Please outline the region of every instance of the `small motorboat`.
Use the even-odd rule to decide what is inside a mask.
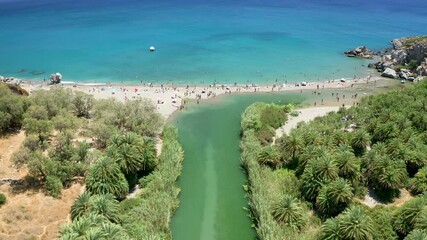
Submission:
[[[149,50],[152,52],[155,51],[155,47],[154,46],[150,46]]]
[[[402,79],[400,82],[402,84],[404,84],[406,81]]]

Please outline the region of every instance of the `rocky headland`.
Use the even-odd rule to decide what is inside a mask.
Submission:
[[[374,53],[365,47],[358,47],[353,50],[344,53],[349,57],[372,58],[377,59],[377,62],[369,64],[369,67],[377,69],[384,77],[414,81],[422,78],[427,75],[427,36],[418,36],[414,37],[407,37],[391,40],[392,47],[383,51],[385,52]]]

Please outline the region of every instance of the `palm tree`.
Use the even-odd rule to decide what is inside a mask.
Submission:
[[[348,206],[352,201],[354,195],[353,190],[346,180],[340,178],[327,184],[323,186],[318,195],[316,204],[318,210],[322,215],[327,217],[334,216],[338,214]]]
[[[427,230],[427,205],[426,205],[418,216],[417,215],[415,227],[417,229],[422,229]]]
[[[405,182],[407,178],[407,174],[404,163],[399,161],[393,161],[392,163],[387,166],[382,165],[385,167],[381,169],[378,169],[380,174],[378,176],[378,182],[381,186],[382,188],[391,189],[397,189],[403,186],[404,186]]]
[[[289,153],[291,153],[292,159],[295,159],[298,154],[300,153],[304,146],[304,142],[301,136],[296,132],[298,131],[292,131],[289,136],[285,136],[283,140],[282,146],[281,146],[283,150]]]
[[[332,135],[334,143],[337,146],[344,145],[348,144],[348,137],[347,133],[342,130],[337,130],[335,131],[334,131],[333,135]]]
[[[406,240],[423,240],[427,239],[427,232],[424,228],[424,230],[418,229],[416,229],[412,231],[408,236],[403,239]]]
[[[347,145],[340,145],[339,150],[335,155],[335,161],[339,170],[339,176],[348,179],[352,181],[357,180],[360,176],[360,162],[354,155],[351,149],[352,148]]]
[[[71,219],[73,220],[80,217],[89,211],[90,205],[89,201],[90,199],[90,194],[86,191],[79,195],[78,197],[74,202],[72,206],[70,211]]]
[[[411,127],[411,121],[405,116],[401,113],[397,113],[398,115],[395,121],[397,130],[399,133],[399,134],[404,130]]]
[[[318,177],[317,178],[323,182],[331,181],[337,179],[338,177],[338,169],[334,159],[330,156],[324,156],[309,162],[309,163],[313,169],[314,173],[314,175]]]
[[[393,226],[396,231],[402,235],[406,235],[414,229],[417,223],[418,217],[422,216],[421,214],[427,206],[427,198],[424,194],[423,196],[414,198],[407,202],[402,206],[398,208],[393,218]],[[423,217],[421,217],[419,221],[423,219]]]
[[[309,201],[313,201],[317,198],[318,192],[322,184],[323,183],[319,180],[318,176],[315,175],[312,167],[307,167],[309,168],[305,168],[304,172],[301,177],[301,183],[302,181],[301,188],[301,193],[304,198]]]
[[[415,175],[413,179],[411,180],[412,182],[411,190],[414,192],[420,194],[418,193],[426,192],[427,190],[427,166],[426,166],[422,168],[415,174]]]
[[[105,217],[109,220],[113,222],[118,222],[118,202],[114,197],[114,196],[110,194],[107,194],[103,195],[95,195],[90,198],[90,211],[97,214],[101,215]]]
[[[265,146],[267,147],[263,147],[258,153],[257,157],[257,161],[261,164],[267,165],[273,167],[277,166],[280,160],[280,154],[276,147],[272,146]]]
[[[373,233],[374,231],[372,227],[373,223],[372,219],[363,211],[362,207],[358,206],[353,206],[344,211],[342,214],[337,217],[339,226],[339,231],[340,235],[343,239],[354,240],[369,240],[373,239]]]
[[[107,222],[108,223],[104,223],[101,225],[101,229],[105,238],[108,239],[118,239],[122,240],[129,239],[129,238],[123,228],[119,225],[113,223]]]
[[[293,229],[297,230],[301,230],[307,223],[308,219],[306,215],[305,210],[300,202],[295,198],[289,195],[285,195],[281,202],[278,203],[273,207],[272,212],[273,218],[278,222],[284,224]]]
[[[85,236],[86,231],[91,227],[91,223],[85,218],[78,218],[72,222],[63,226],[60,231],[61,235],[67,238],[76,239],[76,238]]]
[[[88,174],[86,178],[86,183],[87,191],[92,194],[112,194],[120,199],[124,198],[128,193],[129,187],[124,175],[120,170],[119,166],[115,162],[115,161],[108,157],[102,157],[93,164],[89,169]]]
[[[86,233],[85,234],[85,240],[102,240],[106,239],[101,229],[96,227],[88,229]]]
[[[338,178],[338,169],[333,159],[329,156],[323,156],[319,158],[312,159],[308,162],[304,172],[301,177],[302,182],[301,187],[301,193],[304,198],[309,201],[315,201],[317,197],[319,190],[323,184],[325,184]]]
[[[323,224],[322,229],[321,240],[341,240],[344,238],[341,238],[339,230],[339,225],[337,220],[338,219],[333,218],[329,219]]]
[[[297,175],[301,175],[303,173],[306,166],[310,159],[314,159],[326,156],[328,151],[327,147],[322,146],[318,146],[308,145],[304,150],[299,156],[298,163]]]
[[[368,132],[364,130],[358,130],[353,133],[350,142],[353,149],[356,155],[356,156],[360,156],[364,154],[366,150],[366,148],[370,145],[371,141],[371,140],[370,136]]]
[[[108,155],[115,160],[125,174],[130,174],[135,173],[140,170],[147,171],[151,171],[155,167],[156,163],[156,150],[155,145],[152,139],[148,137],[144,138],[132,132],[121,135],[118,135],[113,138],[109,147],[108,148]]]
[[[405,163],[401,160],[391,159],[385,156],[380,156],[372,162],[370,167],[371,169],[369,176],[369,180],[377,193],[387,198],[393,197],[397,193],[399,188],[405,186],[407,179],[407,174],[406,167]]]
[[[303,143],[306,145],[312,145],[316,146],[323,145],[323,140],[324,142],[323,136],[320,136],[318,132],[311,129],[306,129],[302,131],[302,134],[300,133],[302,136]]]

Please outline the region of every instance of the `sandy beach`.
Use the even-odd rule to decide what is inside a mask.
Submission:
[[[338,95],[338,92],[347,89],[354,89],[354,92],[362,87],[375,87],[377,81],[388,81],[380,77],[371,77],[369,76],[365,78],[355,79],[341,79],[297,84],[293,83],[285,84],[261,85],[215,85],[203,86],[189,85],[185,86],[163,85],[150,85],[146,84],[132,85],[108,84],[82,84],[66,83],[59,85],[66,88],[87,93],[92,95],[97,99],[104,99],[112,97],[121,101],[125,101],[140,98],[146,98],[151,100],[156,105],[159,112],[167,119],[186,102],[191,101],[199,102],[208,99],[215,98],[221,95],[228,94],[257,93],[266,93],[291,91],[310,92],[319,100],[313,101],[313,106],[323,105],[330,106],[330,105],[339,106],[343,103],[348,104],[349,95],[346,100],[344,95]],[[42,89],[49,89],[56,86],[49,85],[38,82],[27,82],[21,85],[30,92]],[[323,102],[323,93],[337,90],[337,95],[328,96]],[[350,98],[357,97],[357,93]]]

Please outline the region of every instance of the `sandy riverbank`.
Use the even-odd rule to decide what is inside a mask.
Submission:
[[[338,92],[345,89],[356,89],[367,86],[375,87],[376,81],[387,81],[380,77],[367,77],[358,79],[334,80],[307,83],[306,86],[296,86],[294,83],[290,84],[279,84],[258,86],[256,85],[234,85],[230,86],[220,85],[198,86],[194,85],[183,86],[163,85],[150,86],[141,84],[137,85],[104,84],[100,85],[84,84],[60,84],[64,87],[91,94],[97,99],[104,99],[112,97],[118,100],[123,101],[139,98],[147,98],[153,101],[157,106],[158,111],[167,119],[172,113],[178,109],[184,101],[184,99],[199,101],[217,97],[224,94],[249,93],[261,92],[265,93],[270,92],[281,92],[292,91],[311,92],[315,95],[319,95],[318,103],[314,104],[324,105],[331,102],[343,102],[342,96],[334,96],[322,103],[320,98],[323,93],[332,90]],[[55,86],[32,82],[28,82],[21,85],[30,92],[42,89],[49,89]]]

